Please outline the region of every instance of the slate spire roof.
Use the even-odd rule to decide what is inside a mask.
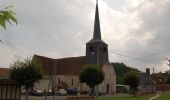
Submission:
[[[96,5],[95,18],[94,25],[93,38],[87,43],[98,43],[98,42],[106,44],[102,39],[101,36],[100,23],[99,13],[98,4],[98,0],[96,0]]]
[[[94,26],[93,39],[97,39],[101,40],[101,36],[100,25],[99,15],[98,4],[98,0],[96,2],[96,6],[95,19]]]

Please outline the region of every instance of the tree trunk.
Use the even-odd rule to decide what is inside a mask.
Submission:
[[[94,96],[95,94],[95,86],[91,86],[91,95]]]
[[[28,100],[28,89],[26,89],[25,98],[25,100]]]

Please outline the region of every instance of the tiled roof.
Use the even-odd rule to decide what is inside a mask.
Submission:
[[[0,68],[0,77],[8,77],[10,74],[10,69],[8,68]]]
[[[78,75],[85,65],[86,64],[86,60],[85,56],[75,57],[66,58],[58,59],[54,59],[50,58],[37,55],[34,55],[33,60],[36,59],[36,61],[38,61],[41,65],[42,63],[42,68],[45,76],[46,75],[50,75],[52,72],[52,67],[55,66],[56,68],[56,74],[59,75]]]

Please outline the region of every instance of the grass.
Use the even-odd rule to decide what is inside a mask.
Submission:
[[[110,96],[98,97],[95,99],[87,99],[90,100],[147,100],[154,95],[146,95],[144,96],[135,96],[137,97],[131,96]]]
[[[159,96],[158,99],[155,100],[170,100],[170,93],[166,93],[164,94],[160,94],[160,98]]]

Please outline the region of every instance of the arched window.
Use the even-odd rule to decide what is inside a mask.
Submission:
[[[103,50],[103,52],[107,52],[107,47],[104,47]]]

